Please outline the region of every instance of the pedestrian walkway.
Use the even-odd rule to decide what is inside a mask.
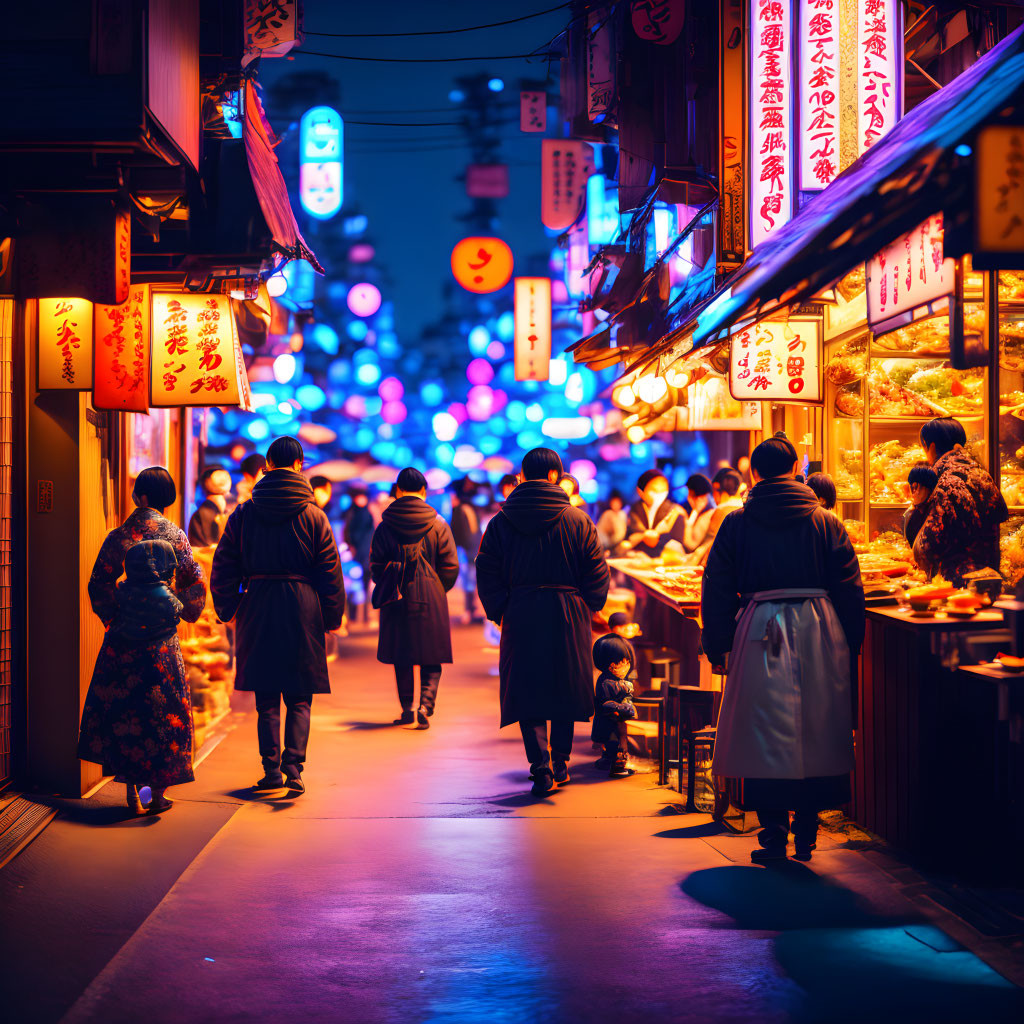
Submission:
[[[751,866],[752,838],[722,835],[706,816],[682,816],[678,795],[647,774],[613,781],[589,767],[596,755],[582,726],[578,730],[572,785],[539,802],[532,799],[518,730],[499,731],[495,655],[483,649],[479,627],[455,629],[457,667],[445,670],[432,729],[423,733],[390,726],[398,711],[390,671],[375,664],[373,635],[353,635],[332,667],[333,696],[316,699],[304,797],[252,799],[246,788],[260,775],[253,714],[235,714],[234,728],[199,767],[197,784],[177,790],[177,806],[161,820],[127,820],[103,795],[62,813],[39,839],[0,873],[0,905],[24,934],[0,951],[6,992],[45,968],[54,983],[18,1021],[119,1022],[285,1021],[318,1022],[571,1022],[996,1021],[1024,1019],[1021,991],[936,925],[873,858],[826,840],[810,865]],[[88,972],[74,993],[75,966],[84,958]]]

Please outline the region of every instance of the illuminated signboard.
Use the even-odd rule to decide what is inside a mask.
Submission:
[[[38,302],[38,390],[89,390],[93,382],[93,307],[91,302],[80,298],[40,298]]]
[[[587,106],[589,120],[596,124],[605,122],[614,109],[616,98],[616,60],[612,40],[609,16],[603,11],[595,11],[588,13],[586,36],[587,92]]]
[[[588,178],[586,196],[587,218],[587,227],[590,245],[595,247],[610,244],[615,241],[620,229],[618,201],[617,191],[608,189],[607,180],[603,174],[593,174]]]
[[[459,241],[453,249],[451,256],[451,269],[456,280],[464,289],[476,293],[489,293],[504,287],[513,275],[513,254],[508,245],[500,239],[489,237],[468,237]]]
[[[328,106],[317,106],[306,111],[300,122],[300,201],[304,210],[313,218],[326,220],[337,214],[343,204],[343,122],[339,113]]]
[[[1021,268],[1024,264],[1024,129],[1017,125],[989,125],[978,133],[975,144],[975,241],[973,263],[975,269]]]
[[[900,25],[899,5],[897,0],[857,0],[858,154],[862,154],[879,138],[888,132],[899,121],[902,101],[900,85],[900,76],[902,60],[902,31]]]
[[[753,249],[773,231],[787,222],[793,213],[795,187],[793,161],[794,84],[792,72],[792,0],[751,0],[749,44],[750,62],[749,91],[750,139],[750,244]]]
[[[547,125],[547,97],[545,92],[531,90],[520,92],[520,130],[524,132],[545,132]]]
[[[839,4],[817,0],[800,0],[799,23],[799,81],[801,90],[799,113],[800,168],[799,173],[801,191],[823,189],[836,177],[839,167],[839,122],[840,19]]]
[[[547,278],[525,277],[515,279],[514,292],[514,367],[516,380],[547,380],[550,373],[551,341],[551,281]]]
[[[583,210],[586,194],[587,180],[592,172],[592,150],[589,144],[578,140],[554,139],[543,139],[542,144],[542,195],[541,218],[545,227],[554,231],[563,231],[574,223]]]
[[[817,402],[821,399],[820,365],[821,336],[818,320],[790,320],[786,321],[761,321],[732,336],[730,360],[730,390],[733,397],[740,402],[755,400]]]
[[[93,406],[99,410],[147,412],[149,407],[150,387],[150,294],[148,285],[137,284],[130,287],[128,300],[120,305],[95,305],[94,310],[95,340]]]

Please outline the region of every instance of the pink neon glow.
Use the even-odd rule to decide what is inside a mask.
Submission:
[[[502,411],[507,405],[509,400],[506,392],[499,390],[494,390],[492,399],[493,403],[493,412],[496,413]]]
[[[373,246],[365,243],[359,243],[352,246],[349,251],[349,260],[353,263],[364,263],[373,260],[375,255],[375,250]]]
[[[466,405],[462,403],[452,403],[448,409],[448,413],[460,424],[464,423],[468,417],[468,413]]]
[[[488,346],[486,350],[486,354],[489,359],[496,361],[504,358],[506,351],[505,345],[499,341],[492,341]]]
[[[494,376],[494,372],[493,368],[487,360],[480,358],[475,358],[469,364],[467,368],[467,377],[471,384],[476,385],[486,385],[490,383]]]
[[[378,394],[385,403],[392,402],[399,402],[403,397],[405,392],[401,381],[394,377],[388,377],[383,379],[378,388]]]
[[[490,417],[494,410],[494,393],[488,385],[478,385],[471,388],[468,393],[467,408],[469,418],[475,421],[483,421]]]
[[[551,288],[551,298],[553,303],[564,305],[568,302],[569,294],[564,280],[553,280]]]
[[[355,418],[361,418],[366,415],[366,402],[364,397],[360,395],[351,395],[344,401],[343,410],[348,416]]]
[[[403,422],[407,416],[407,409],[404,403],[400,401],[389,401],[384,404],[381,411],[382,420],[389,424],[397,424]]]
[[[591,460],[584,459],[571,461],[569,473],[581,481],[586,480],[591,480],[596,478],[597,467]]]
[[[381,305],[381,293],[374,285],[367,283],[362,283],[353,286],[348,292],[347,301],[348,308],[355,316],[368,317],[376,313]]]

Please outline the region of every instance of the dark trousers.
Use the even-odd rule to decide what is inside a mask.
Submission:
[[[550,768],[551,760],[564,763],[569,761],[572,746],[575,722],[571,721],[551,721],[550,726],[550,754],[548,743],[548,722],[543,720],[524,720],[519,722],[527,757],[534,772]]]
[[[420,696],[419,707],[423,708],[428,715],[432,715],[436,701],[436,696],[442,669],[440,665],[421,665],[420,670]],[[414,665],[394,665],[399,700],[403,711],[412,711],[415,701]]]
[[[790,812],[786,810],[768,809],[758,809],[756,813],[762,830],[758,837],[761,847],[768,849],[786,846],[790,829]],[[817,810],[799,810],[794,812],[792,822],[792,833],[797,844],[813,844],[816,839],[819,823]]]
[[[286,776],[297,778],[303,770],[309,733],[312,695],[308,694],[282,694],[278,692],[256,692],[257,725],[259,748],[266,774],[273,776],[283,771]],[[281,750],[281,713],[280,708],[282,697],[287,709],[284,732],[284,751]]]
[[[616,720],[609,735],[604,744],[604,758],[624,762],[628,757],[627,722],[623,721]]]
[[[363,583],[364,599],[360,610],[362,622],[367,624],[370,620],[371,596],[372,585],[370,566],[370,558],[368,553],[364,556],[359,556],[359,564],[362,570],[363,576]],[[353,621],[356,621],[357,616],[353,613]]]

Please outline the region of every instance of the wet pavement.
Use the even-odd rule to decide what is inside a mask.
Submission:
[[[497,728],[497,679],[478,627],[456,629],[456,667],[446,667],[432,729],[424,732],[390,726],[397,710],[390,670],[375,664],[373,636],[351,637],[332,669],[334,695],[316,699],[304,797],[253,797],[246,789],[260,774],[250,696],[240,696],[227,733],[163,819],[124,820],[115,786],[89,801],[64,803],[56,822],[0,874],[0,904],[20,935],[0,950],[0,961],[22,1009],[18,1019],[116,1022],[229,1021],[377,1022],[750,1021],[1024,1020],[1022,992],[952,938],[939,915],[925,913],[878,860],[827,838],[810,865],[751,866],[752,838],[723,835],[704,815],[681,815],[678,795],[645,773],[614,781],[594,769],[588,728],[578,727],[572,784],[542,801],[532,799],[518,730]]]

